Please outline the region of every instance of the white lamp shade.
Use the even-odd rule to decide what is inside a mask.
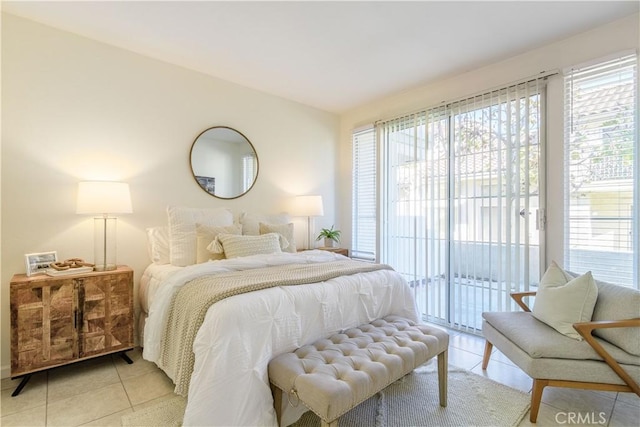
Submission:
[[[290,214],[294,216],[304,216],[308,217],[319,216],[324,216],[322,196],[316,195],[310,195],[308,196],[296,196],[293,202]]]
[[[77,201],[77,214],[105,214],[132,213],[132,207],[129,187],[128,183],[99,181],[79,182]]]

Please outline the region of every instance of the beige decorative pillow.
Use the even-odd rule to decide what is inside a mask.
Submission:
[[[220,226],[208,226],[201,224],[196,224],[197,252],[197,256],[196,263],[202,263],[211,260],[215,260],[224,259],[224,253],[212,253],[207,248],[215,239],[220,234],[227,234],[242,235],[242,228],[240,225]]]
[[[296,253],[297,250],[294,238],[294,223],[282,224],[268,224],[261,222],[259,224],[259,234],[261,235],[271,233],[276,233],[281,235],[290,243],[286,248],[282,248],[284,252]]]
[[[259,235],[259,223],[261,222],[271,224],[287,224],[291,222],[290,215],[286,213],[276,214],[259,214],[243,212],[239,218],[239,222],[243,227],[243,235]]]
[[[553,261],[540,281],[532,312],[533,316],[565,335],[577,340],[583,339],[573,327],[574,323],[591,321],[598,294],[598,289],[590,271],[573,279]]]
[[[196,259],[197,243],[195,225],[198,223],[210,226],[222,226],[233,225],[233,214],[230,210],[223,208],[216,208],[206,209],[175,206],[168,206],[167,210],[169,230],[170,248],[170,261],[172,265],[181,266],[186,266],[196,264]]]
[[[280,235],[276,233],[271,233],[258,236],[246,236],[227,234],[219,234],[216,238],[207,248],[210,252],[217,253],[224,253],[226,258],[231,258],[242,257],[260,254],[269,254],[282,252],[281,247],[288,247],[288,242]]]

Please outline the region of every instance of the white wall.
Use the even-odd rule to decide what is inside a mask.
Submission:
[[[559,70],[628,50],[638,50],[640,46],[640,15],[637,14],[564,40],[553,43],[494,64],[382,99],[350,111],[341,116],[341,142],[339,154],[339,173],[338,182],[350,182],[352,169],[351,137],[354,129],[382,120],[471,95],[534,76],[543,71]],[[563,193],[562,189],[563,175],[563,77],[559,75],[549,79],[547,106],[548,129],[547,140],[547,195],[548,221],[547,238],[551,241],[547,246],[546,260],[563,261]],[[341,186],[339,192],[339,220],[342,224],[344,245],[350,245],[351,229],[351,186]]]
[[[134,213],[120,216],[118,227],[118,262],[134,267],[136,285],[148,261],[144,228],[166,223],[165,208],[169,204],[203,207],[228,207],[236,211],[276,213],[286,210],[290,196],[300,194],[320,194],[324,197],[325,216],[317,219],[317,227],[334,224],[335,176],[339,127],[337,116],[61,31],[10,15],[2,14],[2,137],[1,332],[1,364],[3,377],[7,375],[10,362],[9,305],[9,283],[13,273],[24,273],[24,253],[57,250],[60,259],[75,257],[93,260],[93,222],[91,218],[74,214],[77,183],[82,180],[121,180],[130,183]],[[189,151],[193,141],[203,130],[216,125],[229,126],[242,132],[254,145],[260,162],[259,180],[247,195],[233,200],[219,200],[205,193],[193,179],[189,164]]]

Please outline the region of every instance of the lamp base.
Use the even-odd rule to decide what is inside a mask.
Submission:
[[[117,269],[116,254],[116,236],[117,218],[105,216],[94,218],[94,271],[108,271]]]
[[[110,271],[118,269],[116,268],[118,267],[114,264],[109,264],[107,265],[95,265],[94,267],[94,271]]]
[[[307,227],[308,234],[307,249],[310,250],[315,249],[315,241],[314,241],[312,236],[313,234],[313,230],[312,226],[313,218],[310,216],[307,217],[308,222]]]

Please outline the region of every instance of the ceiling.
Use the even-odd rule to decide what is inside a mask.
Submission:
[[[489,64],[638,12],[638,1],[495,1],[423,1],[401,2],[364,1],[354,2],[326,1],[279,2],[159,1],[72,1],[68,2],[2,1],[3,11],[242,85],[331,112],[340,113],[376,99]]]

